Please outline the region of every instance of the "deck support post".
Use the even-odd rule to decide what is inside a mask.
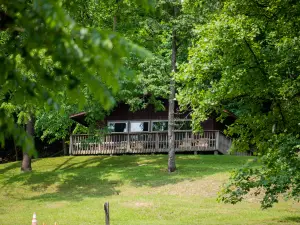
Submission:
[[[104,142],[105,140],[105,135],[102,141],[97,141],[98,149],[97,147],[98,151],[99,154],[101,150],[101,142]],[[97,150],[95,151],[96,153],[97,151]]]
[[[194,155],[197,155],[197,151],[194,151]]]
[[[159,147],[159,135],[157,132],[155,135],[155,150],[158,151]]]
[[[220,135],[219,131],[216,131],[216,139],[215,150],[220,150],[219,147],[220,137],[219,139]]]
[[[72,135],[70,135],[70,139],[69,148],[69,155],[72,155],[73,148]]]
[[[126,151],[129,152],[130,152],[130,136],[128,132],[127,137],[127,142]]]
[[[216,149],[214,152],[214,155],[218,155],[218,151]]]

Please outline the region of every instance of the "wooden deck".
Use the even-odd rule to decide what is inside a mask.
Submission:
[[[168,152],[168,136],[167,132],[142,132],[137,133],[114,133],[100,136],[81,134],[83,135],[72,135],[70,138],[70,146],[69,151],[70,155],[110,154],[108,155],[116,154],[137,153],[135,154],[144,153],[164,153]],[[176,152],[192,152],[213,151],[226,154],[231,145],[231,140],[219,131],[206,131],[202,134],[195,134],[190,131],[175,131],[175,146]]]

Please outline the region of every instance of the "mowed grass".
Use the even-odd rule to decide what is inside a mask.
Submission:
[[[32,165],[33,173],[20,173],[20,162],[0,165],[0,225],[20,225],[31,224],[32,213],[36,211],[39,224],[53,225],[55,221],[60,225],[86,225],[105,224],[103,205],[107,200],[110,204],[111,218],[111,224],[156,224],[257,224],[298,224],[300,220],[300,204],[292,201],[282,201],[273,208],[266,210],[260,210],[259,200],[250,195],[245,201],[236,205],[221,204],[216,201],[217,194],[222,184],[228,177],[231,170],[242,166],[255,158],[251,157],[200,155],[178,155],[176,159],[178,168],[177,172],[169,175],[166,169],[167,155],[145,155],[141,156],[130,155],[126,156],[76,156],[52,158],[35,160]]]

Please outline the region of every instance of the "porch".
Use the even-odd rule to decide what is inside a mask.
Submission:
[[[152,153],[168,153],[168,132],[138,132],[136,133],[113,133],[99,136],[82,134],[72,135],[70,139],[69,155],[84,155],[109,154],[107,155],[133,153],[137,154]],[[216,130],[212,130],[210,131],[205,131],[201,134],[196,134],[191,131],[174,131],[175,139],[175,148],[176,152],[194,152],[213,151],[216,153],[226,154],[231,145],[231,140],[220,131]]]

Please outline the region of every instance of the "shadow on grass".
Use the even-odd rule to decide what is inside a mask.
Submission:
[[[118,187],[125,183],[128,183],[133,186],[138,187],[144,186],[151,187],[156,187],[170,184],[174,184],[186,180],[192,180],[206,176],[222,172],[227,172],[244,164],[248,159],[246,156],[243,161],[241,158],[224,156],[177,156],[177,162],[178,170],[170,175],[167,171],[167,155],[156,155],[154,156],[116,156],[110,157],[106,156],[90,157],[66,157],[65,162],[53,166],[52,170],[43,172],[35,171],[31,173],[21,174],[17,174],[6,179],[4,186],[9,189],[10,184],[19,182],[30,187],[32,191],[36,193],[33,197],[24,197],[23,199],[54,201],[66,200],[71,201],[79,201],[87,197],[98,197],[109,196],[119,194]]]
[[[13,170],[17,168],[20,168],[21,167],[21,163],[19,162],[11,162],[13,163],[5,164],[2,166],[5,168],[0,169],[0,174],[4,174],[6,172]]]
[[[300,223],[300,216],[288,216],[290,217],[285,217],[278,222],[288,223],[286,222]]]

